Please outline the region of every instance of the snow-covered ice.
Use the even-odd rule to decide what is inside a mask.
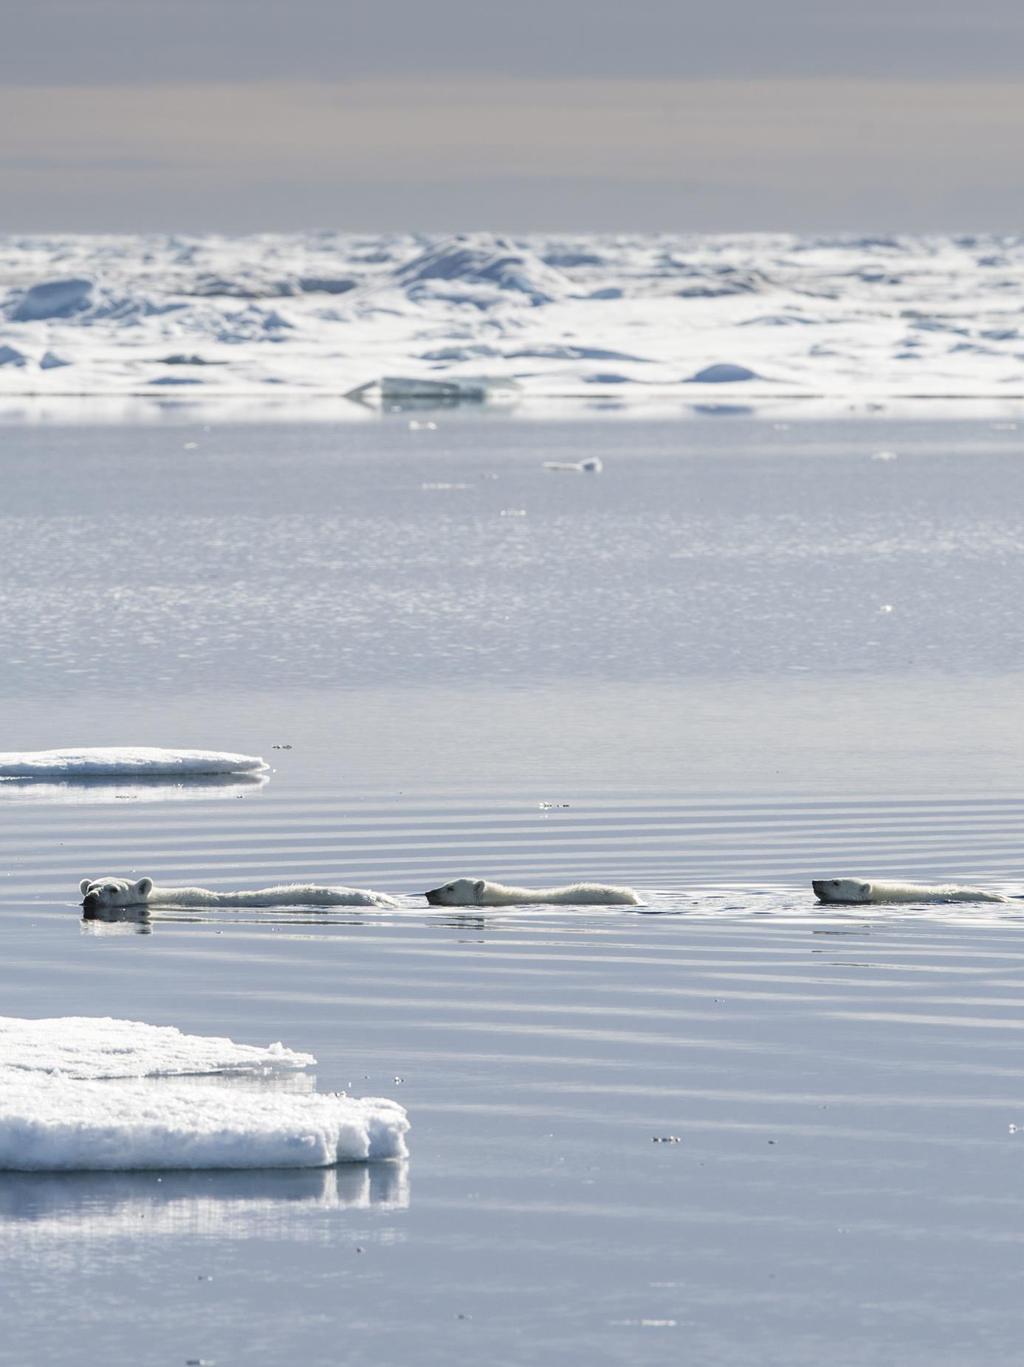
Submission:
[[[291,1167],[319,1167],[347,1161],[370,1161],[405,1157],[408,1122],[403,1108],[390,1100],[272,1089],[259,1083],[267,1074],[306,1067],[316,1060],[276,1044],[263,1049],[227,1040],[186,1035],[174,1028],[100,1018],[69,1017],[45,1020],[0,1019],[0,1170],[102,1170]],[[229,1087],[192,1081],[165,1082],[159,1079],[190,1074],[248,1076],[249,1083]]]
[[[278,1042],[266,1048],[236,1043],[226,1038],[189,1035],[172,1026],[155,1026],[141,1022],[99,1017],[69,1017],[30,1019],[0,1017],[0,1067],[35,1074],[58,1074],[68,1078],[91,1080],[203,1074],[264,1074],[303,1069],[316,1062],[312,1055],[291,1051]]]
[[[225,752],[185,749],[180,750],[155,747],[98,747],[24,752],[0,752],[0,779],[26,778],[55,779],[106,777],[120,775],[136,777],[180,777],[257,772],[269,767],[261,757]]]
[[[384,403],[414,392],[450,400],[515,392],[525,397],[676,394],[687,403],[734,389],[750,397],[1014,397],[1024,392],[1024,319],[1019,302],[1024,281],[1024,235],[876,236],[561,234],[509,238],[492,234],[363,236],[329,232],[232,238],[221,236],[0,236],[0,395],[158,395],[183,388],[191,402],[232,396],[376,394]]]

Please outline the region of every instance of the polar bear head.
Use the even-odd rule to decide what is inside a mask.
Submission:
[[[95,880],[83,879],[80,884],[80,891],[83,896],[83,907],[88,912],[145,904],[153,887],[153,881],[147,876],[136,881],[110,876],[106,876]]]
[[[483,897],[486,886],[485,880],[461,878],[450,883],[429,891],[424,894],[431,905],[448,906],[483,906]]]
[[[812,889],[819,900],[824,903],[861,904],[871,902],[872,890],[871,883],[852,878],[839,878],[835,879],[812,880]]]

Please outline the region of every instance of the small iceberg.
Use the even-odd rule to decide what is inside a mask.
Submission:
[[[555,472],[584,473],[601,473],[603,469],[603,463],[599,457],[589,457],[577,462],[551,461],[544,461],[543,468],[548,471]]]
[[[385,376],[357,387],[344,395],[348,399],[360,401],[375,397],[384,403],[429,401],[441,404],[453,404],[463,402],[489,402],[507,400],[519,396],[521,386],[513,378],[480,376],[451,378],[443,380],[396,376]]]
[[[137,778],[152,777],[181,777],[259,772],[269,767],[261,757],[227,752],[149,747],[98,747],[61,750],[18,752],[0,752],[0,779],[58,779],[107,777],[123,775]]]
[[[236,1044],[228,1039],[184,1035],[175,1028],[101,1018],[70,1017],[45,1020],[0,1019],[0,1171],[84,1171],[158,1169],[320,1168],[336,1164],[405,1158],[408,1121],[404,1109],[391,1100],[260,1088],[260,1076],[307,1066],[316,1060],[277,1044],[264,1048]],[[249,1085],[217,1086],[217,1077],[250,1075]],[[205,1081],[183,1078],[188,1074],[214,1074]],[[180,1082],[155,1081],[177,1075]]]

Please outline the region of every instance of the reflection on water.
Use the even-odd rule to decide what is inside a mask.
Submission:
[[[148,935],[152,933],[151,917],[148,909],[144,906],[101,908],[95,907],[83,910],[81,918],[81,926],[83,933],[95,935],[139,934]]]
[[[408,1163],[393,1162],[323,1169],[246,1172],[76,1173],[60,1174],[0,1173],[0,1257],[14,1252],[30,1226],[32,1235],[94,1241],[126,1234],[149,1237],[201,1235],[234,1239],[273,1234],[305,1213],[370,1209],[405,1210],[410,1202]]]
[[[245,797],[257,791],[269,782],[269,775],[261,773],[194,775],[184,778],[157,775],[133,778],[77,775],[58,782],[24,778],[0,778],[0,802],[85,805],[111,803],[117,801],[146,803]]]

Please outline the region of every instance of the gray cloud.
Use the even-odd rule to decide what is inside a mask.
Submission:
[[[3,217],[10,230],[293,229],[323,227],[444,230],[462,227],[638,229],[1014,228],[1020,220],[1019,194],[1008,181],[1024,135],[1024,106],[1011,82],[812,80],[530,80],[465,78],[445,81],[286,82],[61,88],[12,87],[0,91],[0,151]]]
[[[475,74],[661,77],[796,76],[894,76],[934,78],[1020,75],[1024,8],[1013,0],[860,0],[856,5],[807,0],[635,0],[520,0],[514,6],[459,0],[219,0],[29,0],[6,7],[0,56],[0,82],[42,84],[297,78],[328,80],[404,74]]]

